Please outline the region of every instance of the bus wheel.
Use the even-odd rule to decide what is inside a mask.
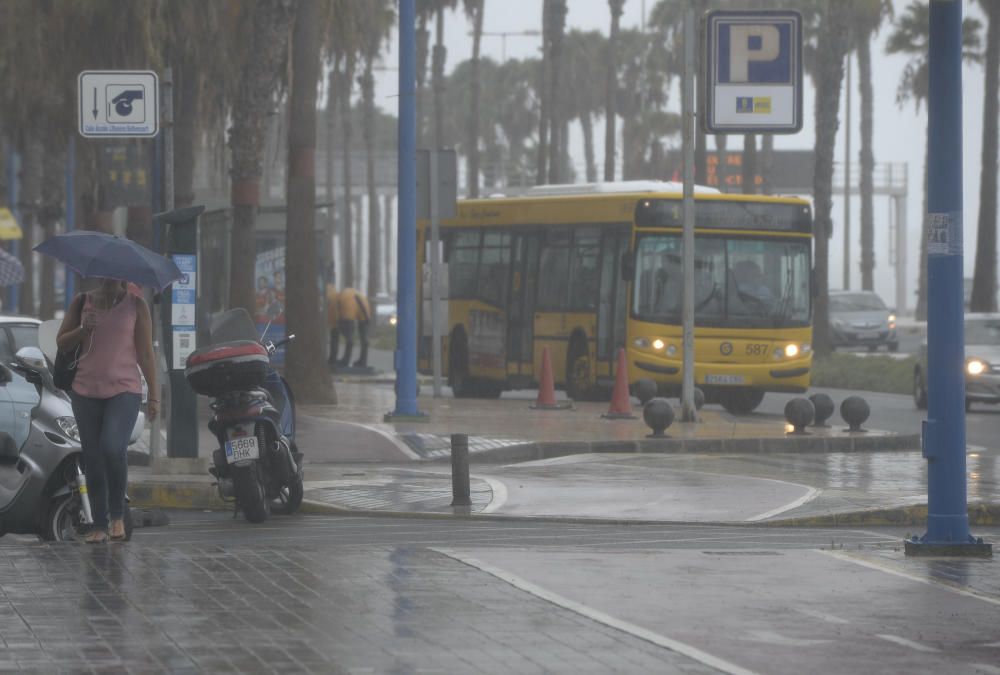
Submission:
[[[589,354],[585,344],[577,340],[571,345],[566,368],[566,392],[571,399],[578,401],[588,400],[588,397],[592,395],[591,374],[591,364]]]
[[[469,374],[467,345],[464,333],[456,332],[451,335],[449,349],[449,369],[448,382],[452,389],[455,398],[468,398],[474,396],[474,389],[472,380]]]
[[[760,390],[747,388],[740,388],[729,391],[720,392],[719,397],[720,403],[726,410],[732,414],[743,415],[751,413],[759,406],[764,397],[764,392]]]

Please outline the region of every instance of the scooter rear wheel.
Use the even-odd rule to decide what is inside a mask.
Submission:
[[[239,508],[243,511],[245,518],[252,523],[262,523],[269,517],[271,509],[270,501],[266,498],[265,490],[258,475],[259,467],[256,463],[247,467],[236,467],[233,473],[233,482]]]

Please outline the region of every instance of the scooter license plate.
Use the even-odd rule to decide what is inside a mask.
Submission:
[[[227,441],[225,444],[225,452],[228,463],[232,464],[240,461],[258,459],[259,453],[258,439],[253,436],[249,436]]]

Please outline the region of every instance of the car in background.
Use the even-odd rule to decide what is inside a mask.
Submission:
[[[829,295],[829,309],[831,345],[834,349],[841,347],[866,347],[870,351],[875,351],[884,344],[890,352],[896,352],[898,348],[896,317],[893,311],[888,308],[877,294],[871,291],[831,291]]]
[[[966,411],[975,402],[990,403],[995,404],[1000,403],[1000,313],[967,313],[964,322],[966,360],[964,365],[966,397],[965,402]],[[914,371],[913,398],[917,409],[926,409],[928,400],[927,381],[927,346],[925,341],[919,350]]]

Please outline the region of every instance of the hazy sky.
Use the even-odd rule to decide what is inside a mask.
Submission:
[[[918,112],[911,102],[901,109],[894,99],[906,58],[885,56],[884,43],[890,30],[884,27],[873,49],[875,105],[875,161],[907,164],[910,184],[908,207],[908,247],[909,309],[914,306],[922,204],[921,176],[926,139],[926,106]],[[980,66],[964,67],[964,207],[966,276],[972,276],[978,215],[983,93],[983,74]],[[485,0],[484,32],[539,30],[541,25],[541,0]],[[876,197],[874,207],[875,217],[876,289],[891,306],[895,301],[895,271],[889,264],[888,197]],[[567,29],[609,31],[609,16],[607,0],[568,0]],[[461,10],[446,15],[447,71],[471,56],[470,24]],[[807,76],[804,97],[805,125],[798,135],[775,137],[775,149],[811,149],[814,142],[814,116],[812,83]],[[833,214],[835,229],[831,243],[831,288],[842,286],[843,200],[836,199]],[[377,86],[377,104],[389,111],[396,113],[397,71],[380,71]],[[506,58],[525,58],[537,55],[541,40],[540,36],[507,36]],[[858,237],[861,206],[856,196],[852,201],[852,287],[860,286]],[[621,27],[640,27],[644,11],[651,11],[655,0],[627,0]],[[855,60],[852,102],[852,154],[857,162],[860,117]],[[483,37],[482,55],[501,60],[502,39],[498,36]],[[844,158],[844,98],[842,94],[840,130],[836,157],[839,162]],[[396,37],[394,33],[384,63],[394,68],[397,62]],[[574,128],[574,161],[579,165],[582,161],[582,144],[578,128]],[[967,0],[963,3],[966,12],[985,21],[978,7]],[[603,141],[596,150],[598,167],[603,165]],[[679,110],[679,94],[671,93],[671,107]],[[893,0],[897,14],[909,3]],[[740,146],[740,138],[730,139],[729,147]]]

